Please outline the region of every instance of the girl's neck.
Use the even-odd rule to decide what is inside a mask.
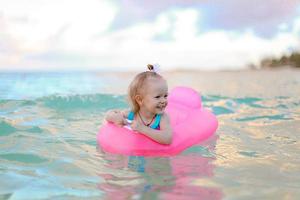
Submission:
[[[155,115],[155,113],[148,112],[148,111],[141,108],[140,109],[139,111],[138,111],[141,116],[146,120],[148,121],[152,120]]]

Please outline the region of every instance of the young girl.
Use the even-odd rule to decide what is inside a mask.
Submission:
[[[123,111],[113,110],[108,112],[105,118],[108,122],[111,122],[119,126],[123,126],[130,125],[130,128],[134,131],[140,132],[141,133],[155,141],[162,144],[171,144],[172,140],[172,133],[169,116],[164,111],[167,105],[168,89],[167,83],[165,79],[160,75],[156,72],[153,65],[148,65],[148,71],[137,74],[129,86],[128,91],[128,96],[129,102],[131,106],[131,110]]]

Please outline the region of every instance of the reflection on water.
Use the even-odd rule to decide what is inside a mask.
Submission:
[[[197,198],[202,199],[222,199],[222,192],[220,187],[216,186],[208,186],[204,184],[201,184],[201,180],[212,177],[214,173],[213,157],[204,157],[200,152],[196,153],[192,152],[186,152],[180,155],[172,157],[147,157],[135,156],[123,157],[112,155],[104,154],[105,158],[104,159],[109,162],[106,167],[110,169],[110,174],[107,169],[105,173],[98,173],[105,181],[99,185],[100,191],[105,191],[107,199],[189,199]],[[116,170],[120,173],[122,177],[118,176]],[[196,146],[190,149],[197,148]]]
[[[217,115],[219,122],[219,129],[214,137],[185,151],[179,155],[170,157],[133,157],[105,154],[97,147],[96,134],[102,123],[105,112],[112,108],[127,108],[124,92],[132,74],[123,74],[117,77],[113,74],[104,75],[98,74],[72,74],[49,75],[45,74],[1,75],[0,94],[0,199],[25,199],[30,193],[30,199],[199,199],[300,199],[300,193],[300,137],[300,72],[283,71],[270,73],[260,72],[173,73],[168,75],[171,85],[189,85],[202,92],[204,106],[210,109]],[[57,83],[64,83],[64,86],[57,88]],[[120,79],[119,85],[115,83]]]

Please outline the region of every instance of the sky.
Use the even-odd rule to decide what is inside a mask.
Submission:
[[[244,69],[250,64],[258,64],[262,58],[270,56],[278,56],[300,50],[300,0],[166,0],[35,0],[0,0],[0,70],[106,70],[119,71],[144,69],[147,64],[158,63],[163,70],[187,69],[210,70],[236,70]]]

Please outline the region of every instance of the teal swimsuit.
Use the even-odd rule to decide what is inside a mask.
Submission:
[[[150,127],[150,128],[154,129],[158,129],[159,131],[160,127],[161,114],[157,114],[155,117],[154,122]],[[128,115],[128,120],[132,120],[130,121],[134,120],[134,112],[130,111]]]

